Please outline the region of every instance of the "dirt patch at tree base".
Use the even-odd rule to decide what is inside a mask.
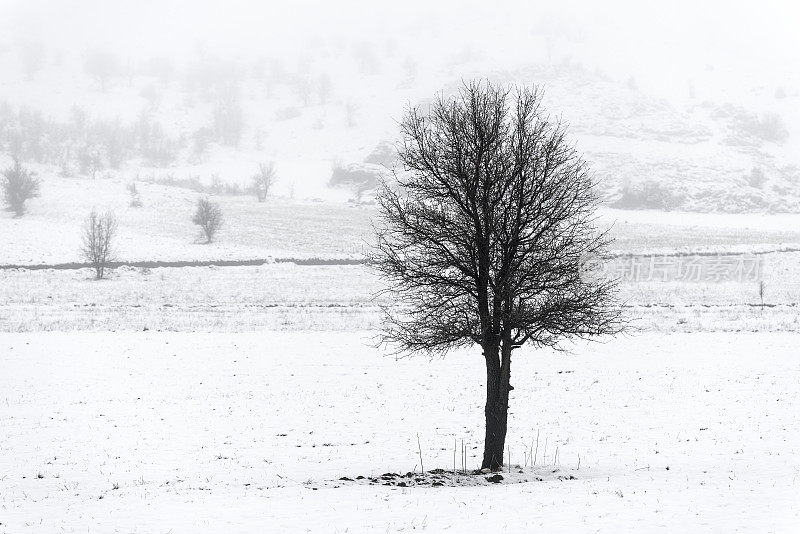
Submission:
[[[514,484],[557,480],[562,481],[575,480],[579,478],[573,472],[554,466],[529,467],[513,466],[509,469],[493,472],[485,470],[455,470],[435,469],[423,472],[408,472],[404,474],[389,472],[378,475],[343,476],[336,480],[327,481],[319,484],[309,482],[305,485],[315,490],[319,487],[331,487],[336,488],[348,485],[386,486],[394,488],[423,487],[443,487],[486,486],[498,484]]]

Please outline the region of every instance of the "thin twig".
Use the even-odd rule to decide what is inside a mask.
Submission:
[[[419,434],[417,433],[418,448],[420,460],[421,473],[424,475],[424,471],[425,472],[422,458],[421,447],[419,438]]]

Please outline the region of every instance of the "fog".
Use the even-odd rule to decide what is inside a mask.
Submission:
[[[426,102],[442,91],[450,94],[461,82],[478,79],[544,89],[546,110],[570,124],[572,137],[603,179],[604,199],[611,205],[706,211],[796,211],[800,192],[800,105],[800,40],[793,26],[798,10],[788,2],[673,2],[668,4],[633,2],[320,2],[40,1],[6,1],[0,8],[0,100],[9,114],[3,131],[6,155],[38,164],[60,165],[62,174],[115,176],[128,180],[147,174],[154,179],[168,172],[180,180],[219,181],[244,188],[257,164],[274,160],[282,178],[274,191],[285,196],[346,200],[350,194],[332,187],[332,168],[368,160],[374,147],[398,140],[397,126],[407,106]],[[91,136],[66,127],[77,113],[93,127]],[[654,197],[643,203],[624,198],[631,190]],[[737,187],[757,181],[759,192]],[[732,200],[726,190],[733,184],[737,189]]]
[[[240,0],[221,2],[144,0],[139,2],[10,0],[3,3],[0,20],[5,46],[21,41],[42,41],[52,49],[77,54],[99,47],[137,60],[158,54],[179,59],[201,48],[226,57],[255,57],[259,55],[301,56],[331,49],[343,42],[371,41],[376,47],[392,41],[399,52],[425,56],[446,65],[447,56],[467,47],[501,65],[522,64],[547,56],[542,35],[553,40],[550,61],[568,58],[614,74],[635,76],[643,88],[668,96],[683,89],[690,78],[718,89],[735,98],[760,86],[797,83],[800,43],[796,28],[798,8],[793,2],[682,2],[656,3],[631,1],[591,2],[353,2],[251,2]]]

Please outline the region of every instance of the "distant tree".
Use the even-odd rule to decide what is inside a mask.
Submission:
[[[98,171],[103,170],[103,162],[100,149],[96,146],[83,146],[77,156],[80,173],[93,179],[96,179]]]
[[[154,112],[158,110],[162,97],[161,91],[153,84],[148,84],[141,89],[139,94],[147,103],[147,112]]]
[[[120,67],[118,59],[112,54],[97,50],[89,53],[85,65],[85,70],[87,74],[95,78],[98,82],[102,92],[106,92],[109,80],[120,74]]]
[[[0,180],[0,186],[3,192],[6,205],[8,210],[14,212],[15,216],[20,217],[25,213],[25,202],[30,199],[39,196],[40,181],[34,177],[34,173],[21,165],[22,164],[16,159],[11,166],[4,170],[2,180]]]
[[[584,259],[602,255],[609,238],[592,227],[597,201],[589,169],[567,140],[564,127],[545,116],[537,88],[516,90],[472,81],[451,98],[439,97],[426,115],[417,108],[409,109],[400,125],[404,138],[399,157],[408,173],[397,174],[397,184],[384,183],[378,195],[377,245],[370,262],[388,283],[388,291],[398,304],[388,312],[384,339],[404,351],[444,353],[456,347],[480,345],[486,366],[485,441],[482,468],[497,470],[503,465],[509,403],[511,352],[527,343],[537,347],[557,346],[560,340],[613,333],[619,330],[619,309],[614,302],[614,282],[583,273]]]
[[[746,178],[748,185],[755,188],[761,188],[767,180],[766,176],[763,170],[757,167],[752,167],[750,174]]]
[[[26,42],[21,44],[20,53],[20,58],[27,81],[31,81],[34,77],[43,67],[45,59],[45,50],[43,45],[39,42]]]
[[[244,126],[244,117],[240,99],[239,86],[233,82],[220,85],[218,88],[213,110],[213,129],[216,139],[222,144],[234,146],[238,144],[242,134]]]
[[[294,93],[298,96],[303,107],[307,107],[311,102],[313,87],[311,80],[306,75],[298,75],[294,81]]]
[[[197,202],[195,211],[192,218],[193,223],[200,226],[206,239],[206,243],[211,243],[216,235],[222,224],[222,212],[219,205],[205,198],[200,198]]]
[[[406,79],[415,79],[418,69],[416,60],[411,56],[407,56],[403,63],[403,69]]]
[[[159,81],[161,85],[167,85],[173,80],[175,73],[175,68],[171,59],[164,57],[152,57],[145,61],[141,66],[140,70],[145,74],[154,77]]]
[[[130,196],[129,206],[135,208],[142,207],[143,203],[142,204],[140,193],[137,186],[135,182],[131,182],[126,186]]]
[[[358,106],[353,100],[349,99],[345,102],[345,116],[346,126],[349,128],[353,128],[356,124],[356,115],[358,110]]]
[[[124,162],[127,156],[128,148],[133,145],[133,135],[131,128],[125,127],[121,124],[120,119],[116,119],[104,121],[96,121],[93,127],[93,132],[102,148],[109,166],[114,169],[118,169],[120,165]],[[95,165],[99,171],[102,165]],[[102,163],[102,157],[98,160]]]
[[[280,108],[275,111],[275,119],[279,121],[291,120],[298,117],[302,114],[300,110],[292,105],[287,107]]]
[[[276,171],[274,162],[270,162],[268,163],[260,163],[259,166],[258,171],[251,179],[251,186],[259,202],[265,202],[271,188],[274,184],[276,177]]]
[[[319,76],[317,84],[317,91],[320,104],[327,104],[330,98],[332,91],[332,81],[330,75],[326,73],[324,73]]]
[[[372,75],[380,72],[380,65],[374,51],[374,45],[366,40],[353,44],[353,50],[352,52],[362,74]]]
[[[209,146],[214,137],[214,133],[209,127],[201,127],[193,133],[191,137],[192,141],[192,152],[193,160],[198,162],[203,160],[209,148]]]
[[[103,214],[99,214],[93,209],[86,219],[83,230],[81,254],[94,270],[96,279],[103,279],[110,263],[116,260],[116,256],[113,247],[113,241],[117,231],[117,221],[113,212],[109,211]]]
[[[72,175],[72,161],[73,151],[71,141],[65,141],[57,146],[55,150],[56,152],[56,162],[59,168],[59,174],[63,177],[68,177]]]

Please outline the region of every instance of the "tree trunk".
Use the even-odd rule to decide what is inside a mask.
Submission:
[[[487,397],[485,409],[486,426],[484,454],[481,468],[495,471],[502,469],[507,425],[510,372],[510,346],[504,343],[502,350],[502,361],[500,347],[496,345],[485,347],[484,352],[487,368]]]

